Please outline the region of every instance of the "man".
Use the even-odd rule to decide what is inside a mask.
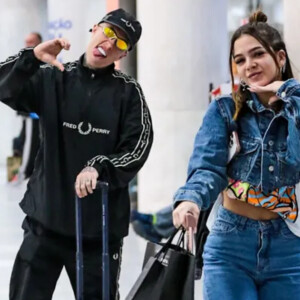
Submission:
[[[16,258],[11,278],[10,299],[51,299],[59,275],[64,265],[73,288],[76,289],[74,182],[76,192],[79,197],[89,196],[82,202],[85,299],[101,299],[101,204],[100,193],[94,191],[97,179],[108,181],[110,186],[109,193],[109,239],[110,261],[110,299],[118,299],[118,280],[120,268],[122,240],[128,232],[130,206],[128,192],[128,184],[145,162],[152,144],[152,127],[149,112],[141,88],[135,80],[114,69],[114,61],[126,56],[139,40],[141,33],[141,24],[121,8],[109,13],[96,25],[91,29],[91,38],[85,53],[78,61],[63,65],[56,58],[62,49],[68,50],[71,46],[66,39],[56,39],[42,43],[32,50],[23,50],[15,57],[11,57],[0,65],[0,100],[15,109],[37,112],[40,117],[43,138],[33,173],[28,184],[28,188],[20,205],[26,215],[23,225],[24,239]],[[41,61],[47,63],[40,68]]]
[[[41,43],[42,41],[42,37],[40,33],[36,32],[32,32],[26,36],[25,39],[25,47],[29,48],[30,47],[34,47]]]
[[[34,165],[34,161],[38,151],[40,143],[39,130],[39,120],[38,116],[34,113],[30,113],[18,112],[18,116],[19,115],[23,116],[22,127],[21,131],[18,137],[13,139],[13,156],[22,156],[22,163],[18,171],[18,172],[12,180],[16,183],[21,183],[25,178],[29,178],[33,171]],[[25,37],[25,48],[35,47],[42,42],[42,36],[37,32],[32,32]]]

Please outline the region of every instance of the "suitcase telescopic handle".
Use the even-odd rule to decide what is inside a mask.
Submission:
[[[110,298],[110,278],[109,257],[109,252],[108,239],[109,241],[108,232],[108,189],[109,185],[107,182],[103,181],[98,181],[96,185],[96,188],[100,188],[101,189],[102,199],[102,299],[109,300]]]
[[[109,260],[108,233],[108,192],[109,184],[104,181],[97,181],[96,188],[101,190],[102,198],[102,300],[108,300],[110,297],[110,287]],[[75,199],[76,227],[76,284],[77,282],[76,291],[76,300],[84,300],[83,293],[84,288],[83,283],[83,269],[84,267],[83,262],[82,239],[82,207],[81,199],[76,194]]]
[[[81,204],[81,200],[75,193],[75,206],[76,228],[76,299],[79,300],[83,300],[83,262],[82,241],[82,215]]]
[[[108,188],[109,185],[108,182],[102,181],[97,181],[96,185],[96,189]]]

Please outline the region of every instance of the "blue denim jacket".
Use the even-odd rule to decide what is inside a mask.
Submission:
[[[299,182],[300,178],[300,83],[294,79],[288,79],[278,91],[277,95],[283,102],[283,108],[277,114],[272,110],[263,106],[253,92],[251,95],[251,99],[247,101],[247,108],[236,124],[241,147],[241,151],[227,164],[229,138],[235,122],[231,119],[234,112],[234,103],[231,96],[221,97],[211,103],[205,116],[202,125],[195,138],[194,149],[188,165],[188,177],[185,185],[176,192],[174,198],[174,205],[183,200],[188,200],[197,203],[200,208],[205,210],[216,200],[218,195],[228,185],[228,177],[241,180],[260,187],[263,192],[267,193],[279,187],[293,185]]]

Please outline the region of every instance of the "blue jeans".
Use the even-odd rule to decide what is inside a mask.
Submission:
[[[204,286],[203,291],[205,300],[271,300],[300,299],[300,238],[294,235],[288,228],[284,221],[280,218],[275,220],[265,221],[256,221],[233,213],[220,206],[217,218],[205,245],[203,256],[204,262]]]

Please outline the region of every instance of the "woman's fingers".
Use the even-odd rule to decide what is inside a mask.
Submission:
[[[186,229],[189,227],[196,229],[200,211],[198,207],[194,202],[188,201],[182,201],[176,208],[173,212],[173,223],[176,228],[180,227],[181,225]]]
[[[199,215],[194,216],[191,212],[187,212],[187,214],[185,216],[185,225],[186,225],[185,227],[186,229],[191,228],[193,229],[193,233],[196,233],[197,229],[197,224]]]
[[[266,90],[267,89],[263,86],[256,86],[252,85],[248,87],[248,90],[252,92],[257,93],[268,91],[268,89]]]
[[[265,92],[271,92],[276,93],[282,85],[285,82],[281,81],[275,81],[265,86],[251,85],[247,88],[252,92],[258,93]]]
[[[179,212],[180,211],[175,210],[174,212],[173,210],[173,223],[176,228],[179,228],[182,224],[183,226],[184,220],[184,215]]]

